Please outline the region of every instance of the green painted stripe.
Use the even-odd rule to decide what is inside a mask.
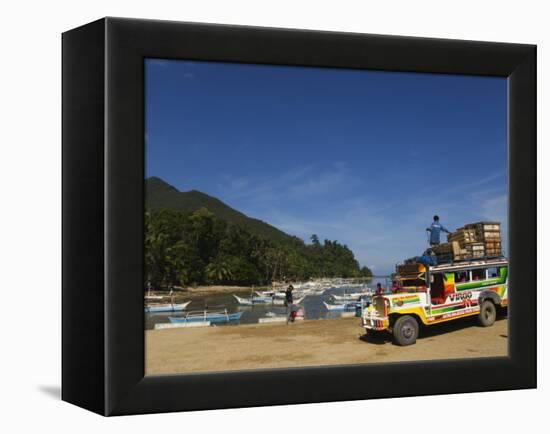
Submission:
[[[471,283],[461,284],[456,285],[456,287],[457,291],[461,291],[468,290],[485,287],[495,285],[499,283],[497,279],[493,279],[495,280],[485,281],[476,281]]]
[[[463,309],[465,308],[464,305],[456,305],[458,306],[453,306],[440,308],[434,309],[432,307],[431,313],[432,315],[450,312],[453,311]]]
[[[416,298],[404,299],[392,299],[391,301],[393,306],[402,306],[403,305],[411,303],[418,303],[420,302],[420,298],[418,297],[414,297]],[[400,305],[398,303],[398,302],[402,302],[402,304]]]
[[[404,304],[409,303],[416,303],[420,301],[421,300],[417,297],[418,298],[413,298],[405,300],[402,300]]]

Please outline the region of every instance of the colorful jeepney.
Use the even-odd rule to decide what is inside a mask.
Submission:
[[[418,336],[420,323],[427,326],[473,315],[477,315],[482,326],[489,326],[494,323],[498,308],[506,308],[508,301],[508,261],[504,258],[469,261],[436,265],[426,265],[415,262],[397,266],[396,275],[397,289],[390,294],[383,294],[373,297],[372,304],[362,312],[362,326],[370,333],[388,330],[393,336],[394,343],[401,345],[414,344]]]

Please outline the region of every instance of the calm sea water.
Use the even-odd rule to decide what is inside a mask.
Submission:
[[[221,323],[220,326],[233,326],[241,324],[251,324],[258,323],[259,318],[264,318],[273,315],[286,315],[286,307],[282,305],[281,306],[269,304],[258,304],[251,306],[241,306],[229,292],[224,294],[214,294],[194,299],[187,308],[188,311],[208,309],[219,310],[227,308],[229,312],[243,311],[240,322],[226,323]],[[353,292],[358,289],[355,287],[341,287],[339,288],[329,288],[321,295],[308,295],[301,305],[304,309],[305,319],[311,320],[331,318],[340,316],[341,311],[328,311],[322,301],[331,302],[330,294],[341,295],[345,292]],[[164,313],[145,313],[145,320],[146,329],[154,329],[155,324],[160,323],[169,323],[169,317],[183,317],[185,313],[179,313],[168,312]],[[374,278],[368,284],[369,287],[374,289],[377,283],[381,283],[383,287],[387,284],[386,278],[378,279]],[[239,293],[239,296],[248,297],[251,295]]]

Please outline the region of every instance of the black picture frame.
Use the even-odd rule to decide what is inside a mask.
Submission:
[[[114,415],[255,406],[531,388],[536,387],[536,46],[530,45],[294,30],[113,18],[105,18],[62,34],[63,178],[62,399],[103,415]],[[144,58],[186,59],[267,64],[496,76],[508,78],[509,200],[509,258],[510,262],[509,357],[281,369],[144,377],[143,241],[144,175]]]

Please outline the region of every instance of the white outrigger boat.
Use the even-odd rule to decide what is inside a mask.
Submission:
[[[359,306],[362,304],[359,302],[344,303],[336,304],[328,303],[323,301],[323,303],[328,311],[350,311],[354,310]]]
[[[285,297],[285,293],[284,291],[276,290],[267,290],[263,291],[254,291],[257,297],[264,297],[279,298],[283,298]]]
[[[372,296],[372,292],[368,291],[370,292],[364,292],[344,293],[343,295],[331,294],[330,296],[334,301],[345,302],[356,302],[362,300],[360,299],[368,298]]]
[[[284,290],[267,290],[265,291],[255,291],[255,294],[259,297],[270,297],[274,299],[283,299],[287,296]],[[303,297],[307,295],[312,295],[313,293],[312,291],[304,290],[292,290],[293,297],[298,298]]]
[[[144,305],[145,312],[150,313],[169,312],[173,312],[184,311],[191,301],[186,302],[177,304],[174,303],[160,304]]]
[[[271,304],[274,298],[266,296],[262,296],[246,298],[240,297],[234,294],[233,295],[239,305],[250,306],[257,304]]]
[[[264,304],[285,305],[285,298],[273,297],[266,296],[246,298],[240,297],[234,294],[233,293],[233,297],[237,300],[238,304],[245,306],[250,306],[258,304]],[[302,303],[306,296],[302,296],[302,297],[295,300],[294,304],[298,304]]]
[[[160,300],[164,298],[164,296],[158,295],[146,295],[145,298],[147,300]]]
[[[229,313],[227,309],[215,311],[208,310],[196,311],[189,312],[180,317],[169,317],[169,321],[173,324],[177,324],[199,322],[222,323],[239,321],[243,313],[244,312],[239,312]]]

